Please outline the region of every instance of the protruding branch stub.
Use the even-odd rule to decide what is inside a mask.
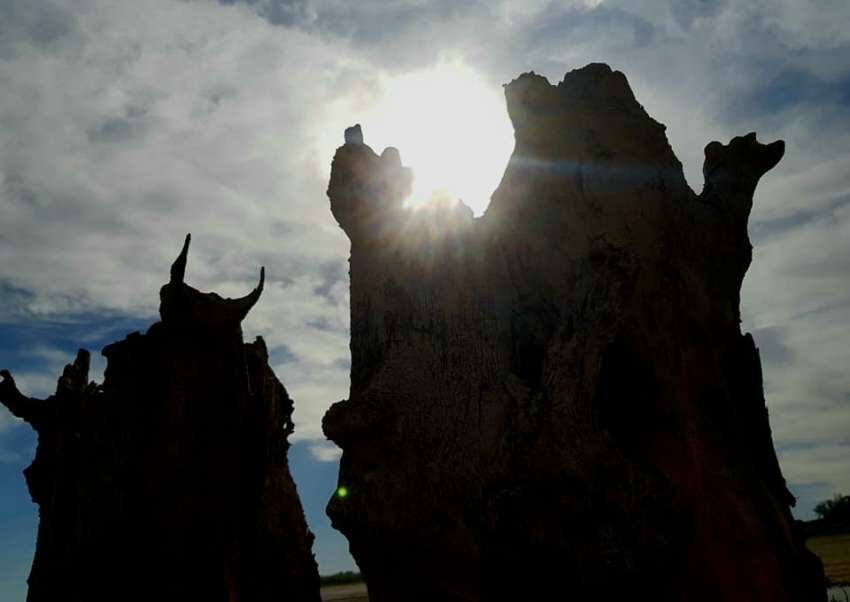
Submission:
[[[259,299],[264,289],[265,273],[265,267],[261,266],[259,282],[256,288],[252,290],[249,294],[241,298],[232,300],[228,299],[223,300],[228,303],[228,309],[233,312],[233,317],[237,317],[240,322],[244,319]]]
[[[59,388],[70,390],[83,390],[87,386],[90,367],[90,354],[88,350],[84,349],[79,349],[73,363],[65,366],[63,373],[59,381]]]
[[[187,234],[181,252],[172,264],[170,281],[162,287],[160,294],[161,299],[160,312],[163,322],[184,325],[238,325],[246,316],[259,299],[264,288],[265,278],[265,268],[261,266],[259,282],[256,288],[245,296],[237,299],[223,298],[215,293],[203,293],[185,283],[185,275],[189,248],[192,234]]]
[[[191,233],[187,233],[182,250],[172,265],[171,270],[171,284],[180,284],[184,282],[187,262],[188,251],[191,240]]]
[[[364,139],[360,123],[350,127],[346,128],[344,134],[344,138],[345,144],[364,144]]]
[[[37,430],[45,425],[51,414],[47,409],[53,402],[54,396],[44,400],[27,397],[19,390],[13,377],[9,371],[4,369],[0,371],[0,403],[6,406],[13,415],[27,422]],[[90,352],[85,349],[79,349],[73,362],[66,365],[61,376],[58,381],[56,395],[58,396],[63,392],[82,392],[87,388],[90,365]]]
[[[338,148],[333,160],[330,180],[327,193],[330,199],[332,214],[351,239],[363,235],[374,236],[385,227],[390,231],[397,231],[394,219],[401,211],[404,199],[410,194],[413,178],[412,170],[402,165],[400,152],[394,147],[387,147],[380,156],[370,147],[363,142],[363,134],[360,123],[345,129],[345,144]]]
[[[3,368],[0,372],[0,393],[0,402],[8,406],[8,400],[13,399],[20,394],[15,381],[9,370]]]
[[[741,193],[752,196],[759,179],[767,172],[775,167],[784,155],[785,143],[781,140],[766,144],[758,142],[755,131],[743,136],[734,137],[726,146],[714,140],[705,147],[705,159],[703,169],[705,179],[706,193],[718,188],[725,193]]]
[[[35,405],[39,401],[28,398],[20,392],[12,375],[9,370],[3,369],[0,372],[0,402],[15,416],[28,422],[31,421],[34,413]]]

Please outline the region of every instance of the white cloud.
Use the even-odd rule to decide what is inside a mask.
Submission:
[[[32,52],[18,60],[0,65],[0,77],[7,81],[0,116],[14,142],[0,149],[4,180],[2,215],[3,230],[1,278],[38,294],[30,309],[46,313],[107,306],[114,309],[150,313],[167,267],[187,230],[197,232],[190,269],[198,282],[238,279],[251,286],[259,256],[276,260],[269,270],[290,278],[292,263],[302,259],[300,267],[344,254],[345,241],[315,191],[328,166],[320,164],[313,142],[323,120],[321,99],[334,95],[333,80],[343,70],[336,61],[345,51],[292,30],[283,34],[242,10],[163,1],[141,5],[86,2],[92,10],[77,19],[82,32],[59,53]],[[333,149],[322,149],[328,162]]]
[[[47,347],[36,347],[29,350],[22,351],[21,356],[39,368],[22,371],[16,371],[14,375],[16,385],[26,396],[45,399],[55,392],[57,381],[65,365],[73,361],[73,356],[61,350]],[[0,405],[0,435],[15,427],[21,427],[28,428],[23,421],[11,414],[4,406]],[[17,462],[21,460],[20,454],[15,451],[6,449],[0,440],[0,462]]]
[[[18,420],[13,416],[4,408],[0,408],[0,433],[4,432],[15,425]]]
[[[329,442],[324,444],[312,445],[309,449],[310,452],[315,459],[322,462],[334,462],[338,460],[342,454],[342,450]]]
[[[831,485],[834,492],[850,492],[850,474],[847,470],[847,460],[850,455],[850,444],[840,444],[822,445],[805,448],[797,448],[780,453],[780,461],[787,480],[798,483],[808,483],[827,482]]]
[[[275,372],[284,383],[295,402],[295,410],[294,415],[295,431],[290,440],[295,441],[309,439],[324,439],[321,429],[321,421],[327,408],[333,403],[348,396],[349,377],[347,368],[336,366],[325,366],[302,362],[296,362],[275,367]]]
[[[262,334],[271,348],[285,344],[297,355],[299,372],[284,380],[298,401],[299,437],[320,437],[320,418],[328,404],[348,394],[347,369],[338,362],[348,357],[346,268],[347,241],[330,214],[323,192],[334,145],[348,123],[326,114],[326,100],[358,90],[360,78],[350,75],[362,70],[345,46],[300,32],[273,27],[244,8],[180,2],[114,3],[91,0],[77,4],[76,28],[49,48],[34,46],[0,64],[4,93],[0,101],[0,119],[7,139],[0,149],[2,180],[0,195],[0,280],[33,294],[16,299],[18,321],[33,315],[52,317],[77,312],[119,311],[145,317],[156,313],[159,289],[186,231],[195,233],[187,277],[194,286],[226,295],[242,295],[255,285],[258,267],[265,263],[270,278],[262,300],[244,325],[246,335]],[[40,370],[15,375],[30,396],[51,394],[62,367],[72,357],[42,362]]]
[[[16,371],[13,375],[18,389],[27,396],[41,399],[45,399],[55,392],[58,380],[65,366],[74,361],[74,354],[55,348],[39,346],[30,349],[22,350],[20,355],[35,367],[31,369],[22,371]]]
[[[789,478],[807,482],[806,474],[839,484],[850,469],[840,456],[848,420],[847,392],[850,257],[847,206],[836,202],[849,193],[847,107],[839,92],[850,78],[849,4],[836,0],[819,4],[765,0],[751,2],[632,0],[541,2],[365,2],[276,0],[226,6],[209,2],[80,0],[62,10],[48,3],[15,1],[17,20],[7,18],[0,29],[0,123],[5,137],[0,149],[0,283],[13,286],[0,308],[5,321],[86,311],[155,315],[159,288],[187,230],[194,233],[187,280],[199,288],[240,296],[254,286],[259,265],[266,265],[269,277],[265,294],[244,325],[246,339],[262,333],[272,351],[286,348],[290,355],[275,368],[296,401],[296,438],[321,440],[320,420],[328,405],[348,395],[347,241],[331,217],[325,195],[331,157],[343,131],[378,101],[383,76],[431,66],[448,53],[479,71],[494,87],[531,68],[558,81],[566,70],[605,60],[628,75],[639,101],[662,123],[693,187],[700,190],[703,145],[755,129],[763,140],[787,139],[787,157],[759,186],[751,224],[757,249],[742,295],[748,328],[772,328],[790,352],[784,365],[764,364],[775,440],[797,445],[781,459]],[[62,365],[56,371],[17,375],[33,391],[51,393]],[[825,93],[806,98],[793,96],[815,85]],[[790,73],[790,88],[770,88]]]

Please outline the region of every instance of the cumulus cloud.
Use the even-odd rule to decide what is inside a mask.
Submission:
[[[0,411],[0,433],[4,432],[14,425],[15,421],[14,417],[4,409],[3,411]]]
[[[323,192],[334,145],[345,124],[323,114],[327,101],[341,94],[355,94],[362,78],[349,76],[364,67],[346,58],[346,47],[293,31],[283,33],[245,9],[163,1],[140,4],[79,2],[74,29],[52,37],[49,45],[30,33],[39,14],[49,14],[48,6],[25,9],[19,23],[17,53],[0,64],[4,92],[0,106],[4,143],[0,148],[0,224],[0,281],[9,292],[2,317],[9,322],[96,312],[115,312],[155,319],[159,290],[186,231],[195,233],[187,277],[195,286],[227,295],[242,295],[254,285],[259,264],[266,264],[269,279],[264,297],[245,325],[246,335],[263,334],[272,349],[286,344],[297,357],[295,374],[285,380],[298,404],[299,436],[319,436],[318,422],[326,405],[347,395],[347,369],[339,362],[347,357],[347,240],[331,218]],[[38,371],[18,373],[17,380],[29,394],[45,396],[51,392],[63,362],[38,362]],[[335,136],[323,132],[324,127],[334,128]]]
[[[336,461],[341,457],[342,451],[341,449],[329,443],[313,445],[310,448],[310,452],[318,461],[329,462]]]
[[[233,296],[252,288],[259,264],[266,265],[269,277],[263,299],[245,322],[246,339],[260,333],[267,339],[275,369],[296,401],[296,437],[315,441],[313,456],[332,461],[337,451],[321,442],[320,419],[328,405],[348,395],[347,240],[333,221],[324,195],[331,156],[343,130],[378,101],[382,81],[413,69],[428,68],[448,54],[474,69],[494,88],[531,68],[557,81],[567,70],[601,60],[626,72],[641,103],[663,124],[693,188],[701,189],[703,145],[757,129],[764,140],[785,138],[788,157],[760,184],[750,225],[756,254],[742,293],[745,321],[762,349],[772,423],[788,479],[845,487],[848,410],[850,239],[848,162],[850,82],[850,4],[837,0],[820,3],[760,0],[745,3],[699,0],[426,1],[258,0],[115,2],[80,0],[70,5],[39,1],[2,0],[5,18],[0,27],[0,122],[3,134],[0,156],[0,322],[23,322],[87,314],[155,319],[158,290],[187,230],[195,234],[187,280],[197,287]],[[43,368],[23,379],[34,391],[52,388],[57,373]]]

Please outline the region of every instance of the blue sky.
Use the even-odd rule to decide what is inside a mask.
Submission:
[[[254,287],[258,264],[268,267],[265,295],[244,324],[246,340],[261,333],[270,345],[272,365],[296,401],[296,433],[289,459],[317,541],[316,551],[323,573],[351,567],[344,540],[328,526],[323,507],[335,484],[337,450],[321,437],[320,418],[330,404],[348,395],[348,242],[330,215],[325,194],[331,158],[346,126],[362,120],[367,143],[381,147],[402,140],[401,155],[419,156],[416,138],[382,130],[381,111],[409,112],[410,123],[430,119],[432,133],[447,145],[468,144],[470,163],[483,140],[460,140],[451,126],[465,117],[429,114],[441,102],[388,108],[398,81],[448,62],[461,65],[497,97],[502,84],[531,69],[557,82],[568,70],[601,60],[626,73],[640,103],[662,124],[693,188],[699,192],[704,144],[756,130],[763,141],[786,139],[786,158],[760,183],[750,224],[755,256],[741,295],[744,324],[761,348],[772,427],[783,470],[799,500],[797,516],[810,517],[813,504],[837,491],[850,492],[850,73],[850,5],[844,0],[492,0],[486,3],[464,0],[236,0],[0,0],[0,366],[12,369],[25,392],[44,397],[79,346],[94,350],[156,320],[159,287],[186,231],[194,233],[188,279],[195,287],[234,296]],[[34,539],[35,514],[20,473],[33,454],[33,435],[3,411],[0,415],[0,593],[2,600],[22,600]],[[505,126],[506,114],[491,110],[494,132]],[[95,375],[104,366],[95,352]]]

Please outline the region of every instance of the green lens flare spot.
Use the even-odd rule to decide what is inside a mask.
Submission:
[[[339,486],[336,492],[337,496],[342,499],[346,498],[349,494],[349,492],[348,488],[344,486]]]

